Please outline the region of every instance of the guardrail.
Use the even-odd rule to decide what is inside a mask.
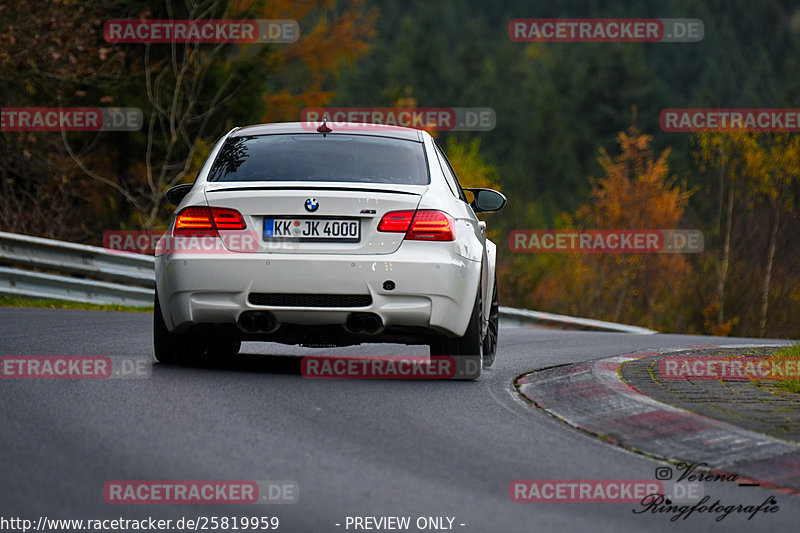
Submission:
[[[116,304],[137,307],[152,306],[155,286],[153,256],[110,251],[104,248],[10,233],[0,232],[0,266],[0,286],[0,293],[35,298],[48,298],[99,304]],[[531,325],[560,329],[652,334],[657,332],[648,329],[589,319],[585,319],[515,308],[499,307],[500,316],[507,325]]]
[[[558,329],[627,333],[636,334],[657,334],[657,331],[644,328],[591,319],[579,318],[530,310],[505,307],[499,307],[500,315],[508,325],[535,325],[543,327]]]
[[[140,307],[153,305],[154,271],[154,258],[149,256],[111,252],[103,248],[4,232],[0,232],[0,264],[5,265],[0,268],[0,293],[37,298],[49,298],[100,304],[116,304]]]

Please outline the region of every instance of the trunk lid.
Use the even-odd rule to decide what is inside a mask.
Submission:
[[[416,209],[428,187],[423,185],[406,185],[373,183],[311,182],[207,182],[205,190],[206,201],[210,207],[234,208],[244,216],[249,234],[257,242],[243,249],[231,246],[223,231],[223,242],[228,250],[265,253],[351,254],[355,255],[392,253],[398,249],[403,240],[404,234],[379,232],[377,228],[382,216],[389,211]]]

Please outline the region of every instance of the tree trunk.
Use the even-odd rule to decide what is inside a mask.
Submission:
[[[780,207],[774,204],[781,200],[777,200],[772,206],[773,216],[773,222],[770,231],[769,245],[766,269],[762,291],[762,297],[759,333],[762,338],[765,334],[766,322],[768,310],[768,301],[771,278],[771,273],[775,251],[776,249],[778,228],[780,220]]]
[[[733,210],[734,196],[733,181],[729,185],[726,224],[722,256],[717,283],[717,300],[719,305],[717,321],[719,326],[724,325],[724,291],[729,265]]]

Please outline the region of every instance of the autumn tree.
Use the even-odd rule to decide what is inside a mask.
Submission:
[[[718,324],[722,324],[722,310],[724,306],[724,286],[731,256],[732,241],[749,242],[748,235],[733,235],[734,213],[741,221],[741,226],[752,232],[754,228],[759,228],[757,239],[764,251],[759,261],[753,261],[752,246],[742,246],[743,252],[739,254],[740,270],[745,270],[750,278],[760,278],[759,298],[738,298],[739,309],[757,308],[757,326],[750,331],[765,336],[770,306],[770,294],[773,284],[777,248],[788,220],[794,213],[794,193],[800,180],[800,139],[795,134],[750,132],[746,133],[706,133],[696,135],[697,157],[703,170],[711,169],[720,173],[720,207],[726,205],[726,222],[721,250],[721,257],[716,295],[719,308]],[[722,188],[727,188],[727,200],[722,200]],[[757,223],[760,218],[766,218],[766,225]],[[740,209],[734,210],[735,202]]]
[[[119,215],[116,223],[148,228],[160,226],[165,219],[164,194],[171,185],[192,180],[215,140],[231,127],[274,119],[299,120],[300,107],[325,104],[333,94],[331,86],[340,68],[365,51],[373,32],[374,13],[355,0],[343,3],[332,0],[289,1],[193,0],[180,4],[123,2],[109,6],[96,0],[80,3],[65,1],[49,3],[37,13],[22,1],[19,8],[2,7],[0,14],[21,19],[19,24],[2,25],[0,39],[12,45],[3,52],[13,67],[0,66],[0,77],[11,79],[18,88],[13,98],[4,99],[20,107],[34,105],[114,105],[142,108],[146,122],[140,132],[102,132],[98,134],[42,133],[56,159],[51,165],[70,178],[71,188],[84,183],[86,196],[94,195],[93,207],[106,206]],[[279,44],[187,43],[106,45],[102,33],[103,22],[111,18],[162,19],[296,19],[302,31],[296,43]],[[35,162],[22,163],[5,170],[4,190],[15,196],[20,177],[35,171]],[[50,28],[62,15],[76,26],[59,31]],[[33,99],[27,86],[35,87],[42,96]],[[79,17],[68,11],[81,4]],[[46,70],[41,66],[56,62]]]
[[[690,320],[682,301],[690,289],[687,284],[693,270],[685,256],[678,254],[574,254],[562,257],[559,267],[538,284],[535,294],[541,308],[561,310],[570,314],[670,330],[685,329]],[[563,217],[567,226],[578,229],[674,229],[678,227],[691,193],[668,174],[667,148],[656,159],[650,147],[651,138],[632,127],[617,136],[621,152],[614,158],[601,148],[598,161],[606,175],[592,182],[591,202],[579,208],[575,214]]]
[[[790,193],[794,185],[800,182],[800,138],[795,134],[778,133],[765,135],[753,134],[743,137],[747,145],[743,151],[746,170],[751,178],[748,182],[748,187],[756,198],[760,198],[766,206],[769,218],[767,233],[767,245],[761,295],[759,319],[759,334],[764,337],[769,307],[769,297],[773,273],[774,263],[779,234],[783,222],[793,211],[793,198]]]
[[[467,142],[462,142],[452,135],[447,142],[446,153],[460,182],[463,187],[500,189],[496,168],[485,161],[480,152],[481,139],[476,137]]]
[[[57,107],[107,105],[120,105],[115,98],[125,80],[127,56],[122,46],[107,44],[101,38],[103,21],[113,13],[104,2],[51,1],[47,2],[20,0],[0,3],[0,105],[10,107]],[[91,211],[93,207],[91,192],[79,178],[81,173],[70,160],[62,145],[59,133],[30,131],[26,132],[0,132],[0,224],[4,230],[82,241],[92,233],[86,217],[75,217],[76,213]],[[86,134],[69,134],[86,139]]]
[[[730,317],[726,316],[726,290],[732,254],[732,236],[735,216],[736,190],[742,180],[743,165],[739,152],[742,143],[731,141],[731,135],[715,133],[701,133],[694,136],[694,157],[700,172],[714,172],[717,176],[717,210],[715,219],[710,229],[711,236],[721,241],[717,249],[714,269],[716,276],[715,287],[712,300],[703,306],[704,326],[707,331],[715,335],[729,335],[740,318],[737,313]]]

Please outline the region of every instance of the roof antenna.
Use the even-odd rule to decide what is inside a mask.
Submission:
[[[328,115],[326,112],[323,117],[323,123],[317,128],[317,132],[323,133],[323,137],[325,137],[327,133],[329,133],[333,131],[330,127],[327,126],[327,121]]]

